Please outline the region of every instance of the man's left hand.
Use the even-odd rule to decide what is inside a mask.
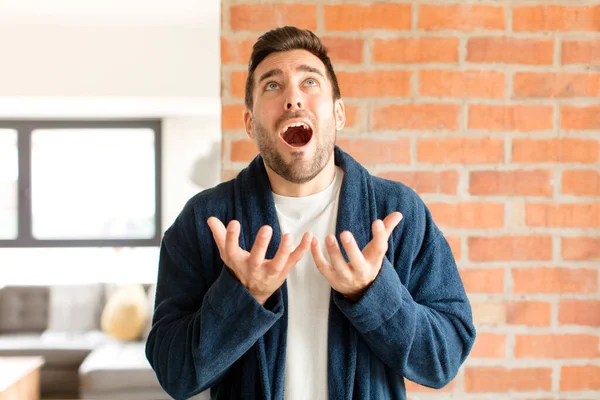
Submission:
[[[331,264],[324,258],[317,239],[313,238],[311,245],[311,250],[316,266],[328,281],[332,288],[352,301],[358,301],[364,293],[376,278],[382,266],[383,259],[388,249],[388,240],[392,232],[402,219],[402,213],[394,212],[389,215],[382,221],[378,219],[372,223],[373,238],[361,252],[351,232],[345,231],[341,233],[340,238],[350,262],[346,263],[335,236],[331,234],[325,238],[326,248],[331,260]]]

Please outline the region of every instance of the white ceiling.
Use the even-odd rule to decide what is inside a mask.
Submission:
[[[104,25],[119,24],[168,24],[188,22],[192,23],[201,21],[203,25],[219,26],[220,20],[220,0],[0,0],[0,22],[5,23],[24,24],[35,23],[52,24],[56,23],[65,24],[100,24]]]

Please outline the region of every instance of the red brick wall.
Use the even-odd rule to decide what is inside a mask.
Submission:
[[[459,393],[455,398],[555,398],[600,399],[600,77],[600,2],[587,1],[579,5],[560,0],[543,7],[544,1],[519,2],[503,0],[469,4],[435,1],[376,2],[268,1],[222,0],[222,32],[223,170],[228,179],[257,153],[254,144],[246,139],[241,118],[245,72],[251,45],[260,33],[277,25],[292,24],[314,30],[330,48],[348,110],[348,127],[339,133],[338,144],[379,176],[399,180],[414,188],[423,197],[451,244],[472,303],[479,334],[474,350],[457,378],[443,391]],[[440,398],[411,383],[408,391],[422,398]]]

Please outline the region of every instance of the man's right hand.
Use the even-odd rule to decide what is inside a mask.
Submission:
[[[293,237],[289,234],[285,234],[282,238],[278,251],[272,260],[265,260],[266,252],[272,236],[272,228],[266,224],[260,228],[253,246],[250,252],[239,247],[240,224],[237,220],[232,220],[226,228],[218,218],[210,217],[207,221],[219,250],[221,259],[243,285],[261,305],[265,304],[269,297],[282,285],[291,269],[302,257],[305,251],[309,249],[312,239],[312,233],[306,232],[301,242],[292,252]]]

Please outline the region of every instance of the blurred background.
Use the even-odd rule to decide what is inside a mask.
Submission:
[[[288,24],[312,30],[328,45],[347,109],[347,127],[338,133],[338,144],[376,175],[406,183],[423,198],[450,243],[473,306],[478,335],[474,350],[454,381],[439,392],[407,382],[410,399],[531,400],[600,399],[600,19],[600,1],[532,0],[451,1],[197,0],[154,1],[128,0],[95,2],[0,0],[0,236],[0,284],[131,282],[152,283],[156,277],[158,240],[190,196],[236,174],[257,154],[255,144],[246,137],[242,121],[244,85],[252,43],[266,30]]]
[[[10,242],[0,243],[0,282],[23,283],[44,282],[119,281],[152,282],[156,278],[159,236],[173,221],[187,199],[200,190],[218,184],[220,177],[220,63],[219,59],[220,1],[179,0],[171,2],[126,0],[84,2],[72,1],[0,0],[0,238]],[[48,240],[80,240],[103,239],[114,241],[112,246],[99,248],[80,243],[58,242],[48,247]],[[31,219],[32,231],[19,230],[19,214],[22,221]],[[128,239],[147,240],[143,247],[127,244]],[[21,149],[17,144],[18,133],[21,140]]]

